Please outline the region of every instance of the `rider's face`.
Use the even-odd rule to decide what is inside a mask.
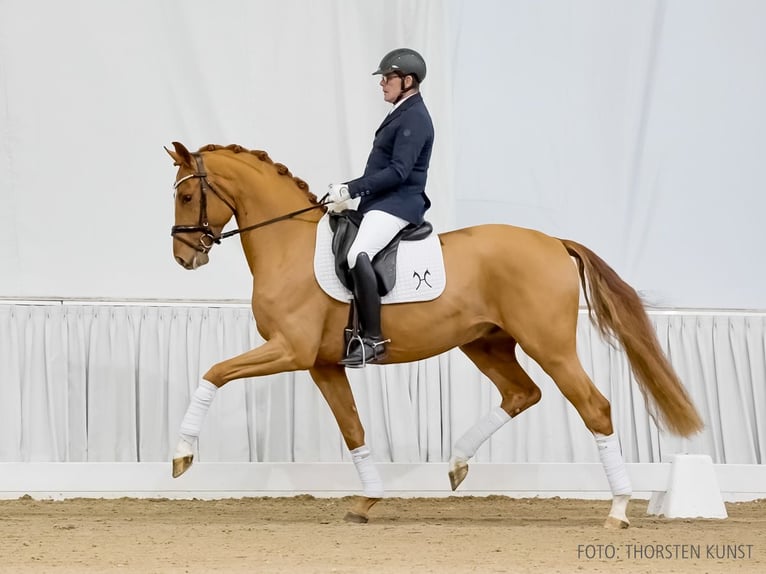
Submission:
[[[402,76],[394,72],[381,76],[380,84],[383,90],[384,100],[389,103],[395,103],[403,91],[405,91],[405,77]]]

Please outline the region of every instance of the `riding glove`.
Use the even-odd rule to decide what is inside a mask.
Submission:
[[[347,184],[329,184],[328,199],[333,203],[341,203],[349,199],[350,199],[350,195]]]

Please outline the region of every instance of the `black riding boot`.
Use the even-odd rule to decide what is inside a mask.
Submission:
[[[383,340],[381,333],[380,318],[381,300],[378,292],[377,281],[370,259],[366,253],[360,253],[357,257],[356,264],[350,271],[352,276],[354,296],[361,325],[362,345],[357,338],[351,340],[348,355],[339,363],[348,367],[362,367],[368,363],[379,363],[386,357],[385,343],[389,340]]]

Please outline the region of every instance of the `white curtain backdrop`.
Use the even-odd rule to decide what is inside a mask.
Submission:
[[[372,72],[387,50],[408,44],[424,53],[430,71],[422,89],[437,129],[428,189],[435,203],[428,215],[439,231],[479,223],[514,223],[583,242],[599,253],[655,306],[718,309],[766,309],[766,278],[761,261],[766,231],[759,218],[766,210],[766,33],[766,2],[759,0],[340,0],[63,0],[2,0],[0,10],[0,224],[5,240],[0,255],[0,297],[221,300],[249,299],[249,274],[236,242],[215,248],[211,265],[192,276],[172,262],[169,229],[172,224],[171,183],[176,173],[162,147],[177,139],[194,149],[209,143],[236,144],[267,151],[321,195],[329,182],[349,179],[362,173],[374,131],[388,110]]]
[[[41,461],[166,461],[171,457],[181,419],[201,375],[214,363],[261,344],[248,308],[243,306],[5,305],[0,308],[0,462]],[[587,371],[612,404],[612,416],[628,462],[659,462],[676,453],[709,454],[716,463],[761,464],[766,460],[766,314],[652,313],[651,317],[661,341],[705,421],[704,432],[687,440],[660,431],[647,414],[640,392],[632,381],[624,353],[602,341],[583,313],[578,328],[579,353]],[[396,462],[434,462],[447,460],[457,437],[500,401],[498,392],[458,350],[434,358],[409,364],[351,370],[349,374],[368,441],[378,460]],[[300,372],[231,382],[219,391],[205,422],[200,441],[200,461],[331,462],[348,460],[348,453],[329,410],[306,372]],[[477,454],[477,462],[598,462],[594,441],[576,412],[537,365],[522,355],[522,364],[543,390],[543,400],[501,429]]]
[[[462,226],[495,220],[538,229],[587,244],[607,260],[656,306],[766,309],[766,276],[759,262],[766,239],[766,227],[759,222],[766,207],[766,109],[761,103],[766,100],[766,3],[759,0],[670,0],[648,1],[555,0],[531,1],[480,0],[462,3],[453,69],[457,225]]]

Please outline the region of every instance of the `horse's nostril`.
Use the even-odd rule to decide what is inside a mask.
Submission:
[[[179,265],[180,265],[186,269],[191,269],[191,264],[185,261],[182,257],[178,256],[175,257],[175,258]]]

